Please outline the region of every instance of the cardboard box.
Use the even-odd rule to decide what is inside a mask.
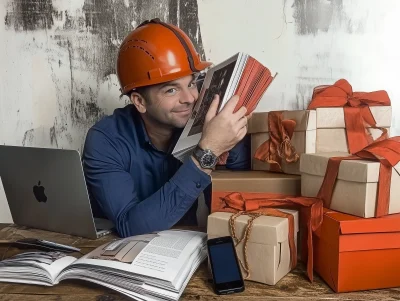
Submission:
[[[325,152],[344,152],[348,153],[348,148],[346,130],[343,128],[338,128],[334,129],[316,129],[316,153]],[[369,128],[368,131],[372,136],[374,140],[380,137],[382,133],[382,131],[378,129],[373,128]],[[388,132],[388,135],[390,135],[390,128],[387,128]]]
[[[296,126],[291,140],[291,144],[299,155],[302,153],[315,153],[316,147],[315,143],[316,139],[316,114],[314,110],[298,110],[296,111],[283,111],[282,116],[284,120],[292,120],[296,121]],[[254,158],[254,155],[259,146],[269,139],[268,112],[261,112],[259,113],[254,113],[248,124],[248,133],[251,134],[251,147],[252,169],[255,170],[271,170],[270,164],[260,161]],[[288,163],[283,160],[281,165],[283,173],[300,175],[299,168],[299,161],[295,163]]]
[[[287,218],[283,218],[270,216],[262,216],[255,219],[247,245],[247,256],[249,265],[250,275],[249,280],[267,284],[274,285],[291,270],[291,257],[288,236],[289,223]],[[209,215],[208,220],[207,232],[209,239],[231,235],[230,231],[229,220],[232,214],[227,212],[216,212]],[[243,236],[250,216],[242,215],[235,220],[236,234],[239,239]],[[294,222],[295,244],[297,241],[297,233],[299,229],[298,222],[298,212],[294,210],[283,210],[294,215]],[[242,241],[236,248],[237,254],[240,260],[244,263],[244,246]],[[244,278],[246,275],[242,267],[240,267]],[[297,257],[297,254],[292,255]]]
[[[327,128],[331,129],[334,128],[345,128],[345,124],[344,113],[343,107],[332,107],[326,108],[316,108],[316,129]],[[376,122],[378,127],[388,128],[391,126],[392,114],[392,106],[370,106],[370,110]]]
[[[366,160],[343,160],[340,165],[338,176],[334,187],[330,209],[365,218],[374,217],[377,200],[377,193],[380,163]],[[348,156],[350,154],[344,153],[333,152],[329,153],[303,154],[300,159],[301,181],[301,192],[302,196],[311,197],[316,197],[323,181],[329,158],[334,157]],[[393,170],[391,180],[390,197],[389,214],[400,213],[400,175]],[[394,168],[400,170],[399,164]]]
[[[344,292],[387,288],[400,286],[400,214],[386,216],[381,218],[365,219],[325,209],[323,223],[314,234],[314,269],[327,283],[335,292]]]
[[[300,196],[301,189],[300,176],[283,174],[264,171],[242,171],[221,170],[217,171],[213,171],[211,175],[212,179],[212,188],[213,198],[220,192],[262,192],[282,194],[296,196]]]
[[[348,152],[347,137],[346,135],[344,113],[343,108],[339,107],[335,107],[331,108],[316,108],[316,153],[325,152]],[[382,127],[388,129],[388,135],[390,135],[390,130],[392,114],[392,110],[391,106],[374,106],[370,108],[372,115],[373,115],[378,127]],[[381,135],[382,131],[378,129],[371,128],[367,125],[370,135],[371,134],[374,140],[378,138]]]

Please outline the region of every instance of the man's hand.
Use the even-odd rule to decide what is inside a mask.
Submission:
[[[219,156],[223,153],[232,149],[237,143],[243,139],[247,132],[247,126],[248,120],[251,116],[245,116],[247,110],[245,107],[241,107],[235,114],[233,112],[239,100],[239,97],[235,95],[230,99],[217,116],[217,112],[219,101],[219,96],[215,95],[212,103],[206,116],[201,139],[200,138],[199,146],[204,149],[210,149],[215,155]]]

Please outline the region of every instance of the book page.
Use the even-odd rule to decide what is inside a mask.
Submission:
[[[171,261],[174,261],[179,258],[182,253],[184,249],[192,238],[192,236],[184,235],[186,236],[176,236],[173,235],[169,236],[159,236],[154,238],[143,250],[135,259],[132,263],[133,266],[139,268],[144,268],[147,270],[152,270],[160,272],[165,272],[168,265]]]
[[[132,264],[135,272],[144,275],[151,277],[168,280],[174,282],[182,271],[187,267],[189,260],[193,253],[199,253],[203,244],[202,242],[205,236],[196,235],[196,236],[189,232],[172,233],[174,232],[159,236],[145,247],[138,257],[134,260]]]
[[[54,252],[29,252],[21,253],[0,262],[0,269],[2,276],[9,275],[16,280],[19,278],[24,279],[23,283],[35,283],[39,269],[43,270],[42,274],[49,278],[49,281],[53,283],[58,274],[64,269],[76,260],[76,258],[65,254],[66,253],[52,251]],[[15,276],[11,276],[13,272],[17,270],[18,273],[14,273]]]
[[[201,262],[206,258],[207,254],[205,245],[200,251],[200,256],[192,255],[188,265],[186,265],[178,284],[176,289],[164,288],[161,286],[155,286],[142,281],[132,281],[127,274],[118,275],[106,273],[99,273],[91,269],[84,268],[80,269],[75,269],[70,274],[68,278],[71,279],[80,279],[96,283],[113,289],[128,295],[147,300],[178,300],[184,289]]]
[[[155,233],[135,236],[111,242],[97,248],[93,251],[74,262],[71,267],[83,264],[116,269],[162,280],[172,282],[186,263],[192,253],[202,245],[206,235],[204,232],[168,230]]]

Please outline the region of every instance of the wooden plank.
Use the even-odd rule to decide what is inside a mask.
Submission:
[[[132,299],[127,297],[120,294],[116,294],[82,295],[76,294],[58,296],[60,295],[48,295],[44,296],[40,295],[36,295],[14,294],[8,294],[4,295],[0,295],[2,301],[41,301],[45,298],[46,301],[75,301],[79,300],[92,301],[131,301]]]

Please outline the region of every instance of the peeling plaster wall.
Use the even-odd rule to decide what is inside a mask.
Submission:
[[[118,47],[126,34],[143,21],[150,18],[159,17],[165,21],[178,24],[189,33],[199,51],[203,53],[200,33],[198,25],[196,0],[185,1],[175,0],[152,1],[130,0],[121,1],[105,0],[7,0],[0,8],[0,33],[4,42],[1,46],[1,81],[2,99],[0,105],[0,143],[16,145],[81,149],[88,128],[106,114],[110,114],[117,107],[123,106],[128,99],[119,98],[118,82],[115,74],[116,58]]]
[[[95,122],[105,115],[111,114],[114,109],[125,105],[127,98],[119,98],[119,87],[115,72],[117,50],[124,37],[134,28],[146,19],[158,17],[164,21],[177,24],[189,34],[197,49],[204,56],[199,26],[197,4],[196,0],[2,0],[0,6],[0,144],[76,149],[81,151],[87,131]],[[0,184],[0,222],[7,221],[10,216],[3,210],[5,197]]]
[[[400,118],[394,116],[399,111],[400,86],[397,82],[400,68],[400,40],[397,30],[400,26],[400,1],[394,0],[230,0],[2,0],[0,6],[0,139],[2,144],[81,149],[88,128],[103,116],[124,105],[128,99],[119,98],[118,82],[115,73],[115,63],[118,46],[129,31],[146,19],[156,17],[178,25],[190,35],[200,53],[209,60],[218,63],[239,51],[248,52],[279,74],[259,105],[258,111],[282,109],[304,109],[309,102],[313,87],[322,84],[331,84],[339,78],[347,78],[357,91],[387,90],[392,100],[394,112],[392,136],[400,134]],[[2,209],[0,204],[0,222]]]

